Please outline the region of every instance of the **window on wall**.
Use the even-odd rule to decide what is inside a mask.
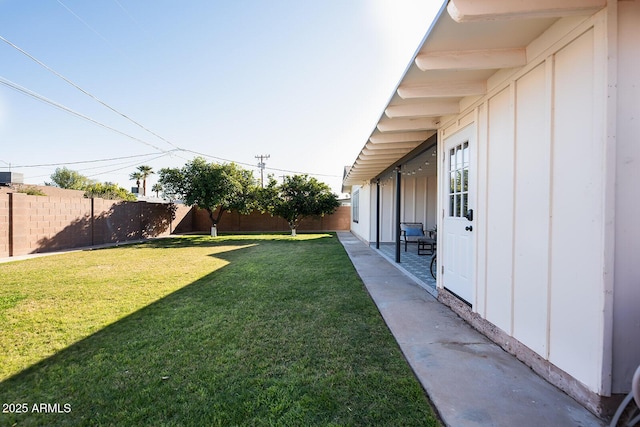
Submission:
[[[449,155],[450,187],[449,185],[449,217],[462,217],[466,215],[468,207],[469,153],[468,141],[463,144],[458,145],[450,150]]]
[[[353,193],[351,202],[352,206],[352,218],[353,222],[358,223],[359,221],[359,190],[357,190]]]

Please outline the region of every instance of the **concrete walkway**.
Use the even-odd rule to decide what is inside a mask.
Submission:
[[[420,287],[410,278],[349,232],[339,232],[338,236],[366,287],[412,368],[437,410],[445,425],[454,427],[481,426],[537,427],[542,426],[603,426],[604,423],[567,395],[538,376],[529,368],[494,344]]]

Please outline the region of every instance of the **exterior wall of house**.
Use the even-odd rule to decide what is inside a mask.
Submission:
[[[351,193],[351,198],[352,202],[351,207],[352,211],[350,228],[352,232],[362,240],[368,242],[369,242],[369,236],[368,231],[370,228],[372,214],[371,216],[370,206],[372,206],[375,214],[375,186],[364,185],[362,186],[353,186]],[[357,219],[353,211],[357,204],[359,212]],[[373,191],[373,202],[371,199],[372,189]],[[358,198],[357,202],[355,201],[356,197]],[[375,221],[375,216],[373,220]]]
[[[617,138],[615,224],[615,269],[613,336],[613,393],[629,392],[632,374],[640,363],[640,283],[640,228],[638,221],[640,210],[640,200],[638,186],[640,179],[640,57],[637,50],[640,45],[640,1],[618,1],[618,17],[617,112],[616,116]]]
[[[477,130],[477,179],[475,242],[476,263],[474,312],[528,347],[541,357],[576,379],[592,392],[607,396],[610,391],[610,331],[612,314],[608,298],[606,273],[612,266],[607,264],[607,188],[606,87],[607,80],[606,67],[599,66],[607,61],[606,12],[586,20],[562,19],[528,48],[529,64],[520,70],[503,70],[490,79],[488,96],[473,102],[460,116],[446,122],[439,142],[471,122]]]
[[[380,242],[395,242],[396,194],[395,178],[391,177],[382,181],[380,192],[381,197],[380,206]],[[375,240],[375,198],[373,198],[372,215],[371,240]]]
[[[640,362],[640,291],[640,228],[637,224],[640,147],[640,58],[636,52],[640,41],[640,0],[609,2],[606,9],[589,18],[571,17],[561,19],[527,47],[528,65],[520,69],[502,69],[489,79],[487,96],[462,100],[460,115],[443,118],[438,137],[440,154],[445,139],[471,124],[476,131],[477,150],[475,220],[475,290],[471,316],[498,333],[487,332],[490,336],[503,337],[508,351],[528,353],[523,359],[545,377],[598,413],[607,402],[598,396],[629,392],[631,376]],[[443,227],[439,215],[430,216],[431,197],[444,183],[441,175],[439,187],[423,177],[402,176],[402,221],[415,221]],[[395,177],[391,175],[381,180],[381,242],[394,242]],[[356,232],[370,242],[375,239],[375,185],[369,186],[370,227],[368,233],[361,229]],[[363,201],[360,212],[362,216],[367,206]]]

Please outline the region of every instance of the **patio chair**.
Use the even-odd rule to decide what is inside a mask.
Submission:
[[[418,255],[432,255],[435,253],[437,242],[437,235],[435,230],[427,230],[427,236],[418,239]]]

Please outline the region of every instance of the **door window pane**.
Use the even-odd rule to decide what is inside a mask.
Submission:
[[[461,215],[461,216],[465,216],[468,210],[468,194],[464,193],[462,195]]]
[[[448,163],[450,177],[449,192],[449,217],[463,217],[466,213],[468,209],[469,173],[469,169],[470,155],[468,141],[451,149],[449,153],[449,165]]]
[[[468,142],[465,142],[463,145],[462,152],[463,150],[463,166],[464,166],[468,167],[469,163],[469,149]]]

